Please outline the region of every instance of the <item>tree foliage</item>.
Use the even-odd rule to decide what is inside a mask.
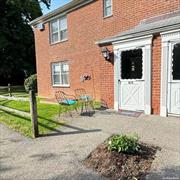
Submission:
[[[35,73],[35,58],[34,41],[33,32],[31,28],[28,24],[28,22],[42,15],[40,4],[39,0],[0,0],[0,84],[7,83],[7,82],[14,83],[22,83],[24,79],[24,71],[28,73],[28,75]],[[49,4],[47,0],[40,0],[45,4],[49,7]]]
[[[32,75],[25,80],[24,83],[25,90],[28,92],[31,90],[34,90],[32,91],[37,92],[37,75],[35,74],[33,75]]]

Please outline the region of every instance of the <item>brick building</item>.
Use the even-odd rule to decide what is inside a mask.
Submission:
[[[36,19],[29,23],[34,29],[36,48],[36,55],[38,82],[38,92],[39,96],[49,98],[54,98],[55,91],[60,90],[73,94],[75,88],[83,88],[97,100],[101,100],[107,103],[110,108],[137,111],[144,111],[145,114],[159,114],[166,117],[169,114],[176,115],[180,115],[180,0],[153,0],[149,1],[145,0],[73,0],[73,1],[47,14]]]

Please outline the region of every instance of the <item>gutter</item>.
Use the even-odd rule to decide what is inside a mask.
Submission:
[[[35,26],[40,23],[45,23],[53,19],[57,18],[61,16],[63,16],[70,12],[82,7],[96,0],[73,0],[73,1],[68,3],[61,7],[45,15],[39,17],[33,20],[28,23],[31,26]]]

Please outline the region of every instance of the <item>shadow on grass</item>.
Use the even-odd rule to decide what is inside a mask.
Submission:
[[[9,104],[9,100],[5,99],[1,100],[0,98],[0,105],[5,106],[8,102]],[[2,104],[1,105],[1,103],[2,103]]]
[[[0,110],[10,115],[15,117],[20,118],[31,123],[31,122],[30,118],[24,117],[21,116],[14,113],[9,112],[4,110]],[[44,124],[38,121],[39,126],[43,127],[51,131],[54,131],[59,132],[57,129]],[[60,123],[58,123],[58,125],[63,125]],[[56,124],[53,120],[52,122]]]
[[[85,133],[98,132],[102,130],[100,129],[96,129],[88,130],[74,126],[69,125],[65,124],[55,121],[54,121],[50,119],[39,116],[38,117],[38,118],[43,119],[51,123],[52,124],[56,124],[57,126],[61,126],[71,129],[70,131],[65,132],[61,131],[58,129],[57,128],[59,127],[54,128],[47,125],[48,124],[43,124],[43,123],[38,121],[38,125],[50,131],[52,131],[52,132],[45,134],[39,134],[39,137],[50,136],[67,135],[78,134]],[[16,114],[3,110],[2,111],[4,112],[11,115],[12,116],[23,119],[24,120],[29,122],[30,124],[31,122],[31,120],[29,118],[20,116]],[[73,129],[74,131],[71,130]]]

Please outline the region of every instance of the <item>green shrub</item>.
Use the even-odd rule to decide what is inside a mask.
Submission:
[[[33,91],[37,92],[37,75],[35,74],[33,75],[32,75],[25,80],[24,85],[26,91],[29,92],[31,90],[35,90]]]
[[[113,136],[112,136],[108,142],[108,149],[112,151],[114,150],[118,152],[129,153],[134,153],[138,151],[139,151],[140,147],[139,144],[139,137],[136,135],[131,136],[129,135],[115,135]]]

